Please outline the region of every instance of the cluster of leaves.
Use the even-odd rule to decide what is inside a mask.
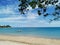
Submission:
[[[33,9],[35,9],[37,4],[38,8],[42,9],[43,11],[43,16],[46,17],[50,14],[46,13],[45,15],[46,9],[47,11],[47,7],[50,3],[50,5],[54,5],[56,7],[55,10],[55,11],[52,15],[57,17],[53,19],[53,20],[57,20],[56,19],[60,18],[59,14],[60,14],[59,10],[60,12],[60,3],[58,4],[57,4],[59,0],[19,0],[20,1],[19,8],[19,12],[20,10],[21,14],[25,14],[25,11],[29,9],[26,8],[30,5],[32,8]],[[38,10],[37,12],[40,17],[41,13],[42,15],[41,10]],[[51,21],[52,21],[52,20],[51,20]]]
[[[20,2],[19,7],[19,11],[22,13],[20,14],[25,14],[24,11],[25,13],[27,6],[28,8],[28,2],[30,1],[26,0],[19,0]]]

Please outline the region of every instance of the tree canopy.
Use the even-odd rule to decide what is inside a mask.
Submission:
[[[31,8],[32,6],[32,10],[33,9],[37,8],[35,7],[38,6],[38,8],[42,9],[40,10],[37,11],[37,12],[39,16],[42,15],[45,17],[47,17],[49,15],[55,16],[55,18],[54,19],[50,19],[50,21],[57,20],[60,18],[60,4],[59,0],[19,0],[20,4],[17,6],[19,6],[19,10],[21,14],[26,14],[24,13],[28,10],[30,10],[26,8],[30,6]],[[47,8],[50,4],[51,5],[55,6],[55,10],[52,14],[46,13],[47,9]],[[42,14],[41,10],[44,12]]]

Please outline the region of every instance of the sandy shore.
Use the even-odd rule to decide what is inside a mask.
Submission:
[[[0,41],[0,45],[27,45],[29,44],[19,43],[9,41]]]
[[[27,45],[27,44],[30,45],[60,45],[60,40],[53,39],[41,38],[34,37],[24,36],[12,36],[0,35],[0,41],[11,41],[12,42],[23,43]]]

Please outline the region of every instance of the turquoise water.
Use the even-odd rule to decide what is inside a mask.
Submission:
[[[2,34],[2,35],[18,35],[19,36],[19,35],[23,35],[23,36],[36,36],[36,37],[57,38],[57,39],[60,39],[60,27],[35,27],[35,28],[31,27],[28,28],[28,27],[25,27],[25,28],[23,27],[23,28],[0,28],[0,34]],[[21,30],[21,31],[20,30]],[[20,32],[19,32],[20,31]]]

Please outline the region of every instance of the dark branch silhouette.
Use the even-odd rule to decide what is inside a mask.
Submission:
[[[38,6],[38,8],[42,9],[43,10],[43,13],[39,10],[37,12],[40,17],[40,15],[43,15],[44,17],[47,17],[49,14],[45,12],[47,11],[47,8],[49,5],[52,5],[55,6],[55,11],[51,15],[53,15],[53,16],[57,17],[57,18],[53,19],[53,20],[58,19],[58,15],[60,17],[60,3],[59,0],[19,0],[20,1],[20,4],[19,4],[19,10],[21,14],[25,14],[26,10],[30,10],[26,8],[30,5],[32,7],[32,9],[35,9],[36,8],[36,4]],[[59,3],[58,2],[59,2]],[[58,4],[57,3],[58,3]],[[46,14],[45,13],[46,13]]]

